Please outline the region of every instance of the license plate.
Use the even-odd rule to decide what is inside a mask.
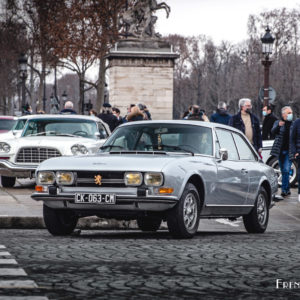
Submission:
[[[116,198],[115,194],[110,194],[92,193],[76,193],[75,196],[75,203],[80,203],[99,204],[109,204],[109,205],[117,203],[116,202]]]

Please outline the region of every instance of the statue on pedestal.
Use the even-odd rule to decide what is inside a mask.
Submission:
[[[170,11],[170,7],[164,2],[159,3],[155,0],[132,0],[130,4],[130,9],[126,10],[122,15],[120,19],[120,23],[121,27],[125,27],[126,31],[124,35],[127,36],[139,38],[161,38],[160,34],[155,32],[154,27],[158,17],[153,14],[160,9],[164,9],[166,12],[168,18]]]

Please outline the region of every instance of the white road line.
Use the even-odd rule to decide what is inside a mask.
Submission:
[[[0,259],[0,266],[2,264],[6,264],[4,265],[9,264],[17,264],[16,260],[14,259]]]
[[[6,247],[4,245],[0,245],[0,249],[5,249]]]
[[[0,256],[10,256],[12,255],[8,252],[0,252]]]
[[[47,297],[39,296],[0,296],[0,300],[48,300],[48,298]]]
[[[27,273],[21,268],[0,268],[0,276],[27,276]]]
[[[0,280],[0,288],[5,289],[12,289],[16,288],[23,289],[34,288],[38,288],[37,284],[34,281],[30,280]]]

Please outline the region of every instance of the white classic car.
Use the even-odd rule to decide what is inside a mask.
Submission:
[[[15,183],[16,177],[23,178],[32,178],[38,165],[45,160],[54,157],[69,155],[84,155],[96,153],[101,145],[103,144],[110,133],[108,125],[98,118],[90,116],[70,115],[36,115],[29,116],[20,138],[15,138],[0,140],[0,171],[2,187],[12,187]]]

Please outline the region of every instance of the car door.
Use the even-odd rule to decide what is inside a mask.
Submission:
[[[261,172],[259,171],[258,158],[253,149],[242,135],[238,133],[233,133],[233,137],[239,154],[240,160],[240,166],[244,169],[247,174],[249,182],[249,186],[246,200],[245,204],[250,205],[254,203],[256,196],[257,190],[260,180],[261,176]]]
[[[243,205],[246,201],[248,193],[249,183],[249,178],[246,166],[241,162],[239,156],[235,142],[232,135],[232,132],[229,130],[217,128],[216,131],[217,142],[216,148],[223,148],[227,149],[228,153],[228,159],[226,160],[216,159],[217,171],[217,184],[216,191],[217,199],[215,199],[217,205],[226,206],[238,206]]]

